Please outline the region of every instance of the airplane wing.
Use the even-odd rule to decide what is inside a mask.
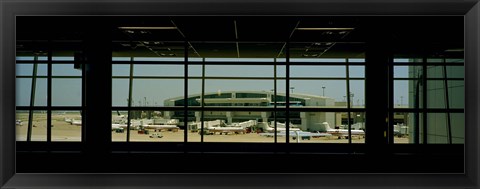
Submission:
[[[303,132],[299,132],[297,136],[297,133],[295,132],[290,132],[289,136],[294,137],[298,136],[300,137],[306,137],[311,136],[309,137],[316,136],[321,137],[332,136],[331,134],[327,133],[319,133]],[[275,136],[275,133],[260,133],[261,136],[268,136],[272,137]],[[277,133],[277,136],[286,136],[286,133],[284,132],[279,132],[281,133]]]

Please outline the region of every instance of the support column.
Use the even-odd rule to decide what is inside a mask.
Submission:
[[[84,76],[86,80],[84,93],[85,97],[85,112],[82,112],[85,117],[85,124],[81,125],[85,128],[83,135],[85,135],[84,150],[89,158],[102,157],[102,154],[108,154],[111,150],[110,146],[111,142],[112,97],[112,68],[111,61],[112,57],[111,46],[111,28],[109,24],[108,18],[100,18],[96,17],[91,20],[85,22],[85,34],[83,43],[84,47],[85,72]]]
[[[196,122],[200,122],[201,120],[201,112],[199,111],[195,111],[195,118]]]
[[[390,48],[391,46],[390,37],[386,31],[392,31],[388,29],[388,23],[382,24],[384,20],[375,17],[366,20],[365,28],[369,31],[366,32],[367,36],[365,59],[365,77],[366,107],[366,136],[365,143],[374,146],[387,144],[387,138],[388,124],[387,124],[389,108],[389,97],[393,99],[393,94],[389,94],[389,65],[393,60],[393,56]],[[373,147],[375,152],[377,147]]]
[[[268,118],[270,117],[271,113],[269,112],[261,112],[262,122],[268,122]]]
[[[233,113],[229,111],[230,112],[226,112],[227,122],[227,124],[232,124],[233,120],[233,114],[232,116]]]
[[[307,119],[307,112],[300,112],[301,124],[300,129],[303,130],[307,130],[307,126],[309,123],[308,124],[309,119]]]

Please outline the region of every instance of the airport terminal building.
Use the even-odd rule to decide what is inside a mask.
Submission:
[[[282,93],[278,93],[276,97],[272,91],[226,91],[224,92],[210,93],[206,93],[203,101],[205,106],[240,107],[262,107],[266,108],[275,106],[275,102],[278,107],[286,105],[286,96]],[[263,111],[205,111],[203,116],[205,121],[215,120],[218,119],[223,120],[228,124],[250,120],[256,120],[259,122],[269,122],[274,121],[276,116],[278,122],[285,123],[285,113],[278,112],[275,116],[273,112]],[[341,115],[333,112],[290,112],[290,122],[298,126],[301,130],[312,131],[323,131],[323,127],[320,123],[326,121],[333,125],[341,125]],[[291,94],[289,101],[291,107],[336,107],[335,99],[329,97],[303,94]],[[169,107],[176,106],[184,106],[184,100],[183,95],[179,97],[171,98],[164,101],[165,106]],[[170,119],[183,119],[183,111],[164,111],[164,117]],[[201,106],[201,94],[189,95],[188,102],[188,106]],[[201,122],[202,118],[201,111],[196,111],[188,114],[189,121]]]

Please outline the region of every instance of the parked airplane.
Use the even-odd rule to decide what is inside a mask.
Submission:
[[[282,131],[286,132],[286,129],[285,124],[279,123],[277,121],[277,128],[275,131],[275,128],[270,126],[267,122],[260,122],[256,125],[261,128],[262,128],[264,132],[267,132],[272,133],[276,131],[276,132],[282,132]],[[291,127],[290,126],[289,131],[302,131],[298,128],[293,128]]]
[[[165,130],[171,130],[178,131],[179,127],[176,125],[149,125],[145,124],[141,126],[146,129]]]
[[[82,124],[82,120],[79,120],[71,119],[71,122],[69,122],[73,125],[81,126]]]
[[[338,136],[339,139],[343,138],[341,137],[348,138],[349,130],[347,129],[333,129],[329,126],[328,122],[324,122],[322,123],[327,131],[325,132],[335,136]],[[363,136],[365,135],[365,132],[362,130],[350,130],[352,136],[356,135]]]
[[[296,139],[298,144],[300,141],[300,139],[305,140],[310,140],[312,136],[313,137],[323,137],[332,136],[332,134],[326,133],[315,133],[298,130],[294,131],[291,131],[289,132],[289,136],[293,138],[294,140]],[[260,133],[260,135],[270,137],[274,137],[275,135],[275,133]],[[285,131],[281,131],[276,134],[278,136],[282,136],[282,137],[286,136],[287,133]]]

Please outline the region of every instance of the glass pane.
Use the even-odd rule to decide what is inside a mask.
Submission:
[[[415,119],[415,114],[413,113],[399,112],[394,112],[394,143],[397,144],[397,143],[402,144],[409,143],[413,143],[412,132],[414,132],[413,128]],[[419,123],[421,124],[422,123],[419,119]]]
[[[419,74],[420,76],[422,73],[422,66],[394,66],[394,78],[419,78]]]
[[[445,90],[444,81],[427,81],[427,107],[430,108],[446,108],[446,102]]]
[[[448,85],[449,105],[450,108],[461,108],[461,109],[465,108],[465,81],[448,81]]]
[[[45,110],[41,110],[43,111],[33,111],[32,118],[31,129],[31,141],[46,141],[47,125],[47,114]],[[27,141],[27,137],[29,122],[30,121],[29,114],[30,116],[29,111],[17,111],[16,114],[16,140],[19,141]]]
[[[365,80],[350,80],[350,97],[351,97],[350,101],[352,106],[350,107],[355,108],[364,108],[365,106]]]
[[[130,141],[135,142],[184,142],[184,137],[183,114],[178,117],[182,117],[182,119],[175,118],[175,114],[170,111],[159,111],[146,110],[142,111],[131,111]],[[114,128],[114,126],[122,127],[122,124],[117,125],[112,125],[112,129],[116,132],[111,135],[119,136],[114,138],[118,141],[123,140],[123,134],[121,132],[122,129]],[[120,131],[120,135],[115,133]]]
[[[32,75],[33,65],[31,64],[16,64],[16,76],[30,76]]]
[[[126,142],[127,136],[128,111],[112,111],[112,141],[115,142]],[[131,133],[133,133],[134,127],[133,127],[131,128],[130,129]]]
[[[189,79],[188,84],[188,97],[189,95],[188,102],[188,106],[201,106],[201,101],[197,100],[198,98],[199,100],[202,92],[202,80],[200,79]],[[181,99],[177,99],[183,101],[183,98]],[[177,102],[177,104],[179,103],[181,102]],[[183,102],[181,103],[183,106]]]
[[[365,66],[349,66],[349,77],[354,78],[365,78]]]
[[[81,85],[82,83],[81,79],[52,79],[52,106],[81,106],[82,92],[81,93],[82,87]]]
[[[188,72],[189,77],[201,77],[202,75],[202,65],[189,65],[188,68],[189,69]]]
[[[427,72],[428,78],[464,78],[464,66],[446,66],[447,74],[448,75],[444,75],[444,66],[428,66],[427,68]]]
[[[302,143],[306,142],[321,143],[348,143],[349,133],[349,122],[351,125],[352,143],[364,143],[365,133],[365,114],[362,112],[351,112],[349,117],[347,112],[290,112],[290,119],[291,130],[290,135],[290,143]]]
[[[33,64],[16,64],[16,75],[19,76],[32,76],[33,72],[33,68],[34,68]],[[47,76],[47,65],[45,64],[37,64],[37,71],[36,76]]]
[[[156,104],[159,106],[175,106],[171,104],[176,99],[180,98],[183,99],[184,97],[184,79],[133,79],[132,106],[153,106]]]
[[[206,65],[206,69],[205,74],[206,77],[273,77],[274,75],[274,66],[254,65],[256,66],[248,65],[250,66],[234,65]],[[231,70],[229,71],[226,70]]]
[[[80,111],[52,111],[52,138],[51,136],[52,141],[81,141],[81,136],[82,132],[81,127],[82,127],[81,116]]]
[[[463,113],[451,113],[450,116],[450,121],[452,137],[452,143],[459,144],[465,144],[465,114]]]
[[[394,58],[394,63],[422,63],[423,61],[423,59],[421,58]]]
[[[129,88],[129,79],[112,79],[112,106],[128,106]]]
[[[138,65],[134,65],[134,71],[133,75],[136,76],[176,76],[183,77],[184,75],[184,65],[154,65],[140,64],[136,64]]]
[[[80,76],[82,75],[82,71],[79,69],[74,69],[74,64],[53,64],[52,67],[52,75],[55,76]]]
[[[290,77],[338,77],[345,78],[346,76],[346,67],[344,66],[291,66],[290,69]]]
[[[394,80],[394,97],[393,95],[394,100],[395,108],[422,108],[423,107],[423,103],[422,101],[423,97],[422,90],[423,89],[421,85],[419,85],[418,90],[418,92],[416,86],[418,84],[416,80]],[[418,101],[418,107],[414,104]]]
[[[269,125],[269,120],[273,119],[273,114],[270,112],[246,111],[229,111],[225,112],[221,111],[204,111],[204,128],[203,132],[199,132],[199,134],[203,134],[204,142],[270,142],[270,143],[274,142],[274,137],[266,137],[261,134],[263,133],[271,133],[270,129],[272,129]],[[202,123],[199,121],[195,123],[197,128],[201,128]]]
[[[130,65],[126,64],[113,64],[112,67],[112,76],[129,76],[130,74]]]
[[[452,113],[449,115],[446,113],[428,113],[428,133],[427,138],[429,144],[449,144],[449,130],[452,135],[452,143],[459,143],[463,144],[465,139],[464,135],[465,129],[464,121],[464,117],[463,113]],[[450,124],[448,121],[448,116],[450,116]]]
[[[27,139],[27,134],[29,118],[29,111],[16,110],[16,127],[16,141],[26,141]]]
[[[39,78],[37,78],[36,81],[35,97],[35,101],[34,106],[47,106],[47,79]],[[29,92],[28,94],[30,94]]]
[[[28,106],[30,105],[30,101],[32,80],[31,78],[16,78],[16,94],[15,98],[16,102],[16,106]]]
[[[272,89],[274,88],[274,84],[273,80],[219,80],[209,79],[205,81],[205,97],[204,101],[206,106],[267,106],[271,100]],[[278,88],[279,92],[282,89]],[[279,84],[278,87],[282,87]]]
[[[290,91],[293,97],[300,98],[309,101],[305,106],[316,106],[339,107],[346,107],[346,80],[290,80]],[[323,104],[320,102],[313,101],[319,98],[327,98],[327,103]],[[361,88],[361,86],[354,87],[356,88],[359,87]]]

